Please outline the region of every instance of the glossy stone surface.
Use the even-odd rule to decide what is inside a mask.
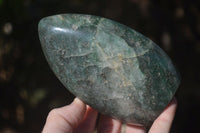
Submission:
[[[157,117],[164,109],[172,98],[180,82],[178,75],[168,56],[154,43],[150,40],[134,30],[128,27],[108,19],[90,15],[68,14],[62,14],[43,18],[39,24],[39,35],[43,50],[50,66],[56,75],[63,84],[68,89],[76,96],[95,109],[102,113],[131,124],[138,124],[146,126],[150,126]]]

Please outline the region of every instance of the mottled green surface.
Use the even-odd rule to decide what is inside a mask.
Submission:
[[[128,123],[135,124],[141,124],[147,126],[151,125],[154,120],[163,110],[167,105],[173,96],[180,82],[177,73],[168,56],[153,42],[139,33],[128,27],[107,19],[99,17],[87,15],[69,14],[63,14],[44,18],[39,22],[39,34],[41,43],[46,57],[52,69],[56,75],[65,86],[68,89],[75,95],[100,112],[121,120]]]

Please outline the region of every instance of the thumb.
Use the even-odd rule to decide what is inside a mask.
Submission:
[[[47,118],[46,123],[42,132],[43,133],[72,133],[74,128],[78,125],[83,118],[86,111],[86,106],[82,101],[77,98],[75,98],[75,99],[71,104],[60,108],[54,109],[49,113]]]

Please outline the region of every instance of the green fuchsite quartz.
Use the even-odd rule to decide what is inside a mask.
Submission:
[[[170,101],[179,85],[180,81],[179,77],[170,59],[162,49],[149,39],[132,29],[126,26],[111,20],[104,18],[90,15],[76,14],[62,14],[43,18],[39,23],[39,35],[43,50],[47,60],[55,74],[67,89],[93,108],[104,114],[120,120],[126,123],[139,125],[150,126],[152,123],[164,109]]]

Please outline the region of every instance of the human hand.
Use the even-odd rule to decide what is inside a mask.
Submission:
[[[87,105],[85,105],[82,101],[77,98],[71,103],[72,104],[60,108],[54,109],[50,112],[47,118],[46,123],[43,129],[42,133],[93,133],[95,128],[98,112],[93,109]],[[177,105],[175,98],[170,102],[168,106],[154,122],[152,126],[149,131],[149,133],[168,133],[170,132],[171,124],[172,124],[176,109]],[[120,133],[121,131],[121,122],[118,120],[116,120],[104,115],[101,115],[98,127],[97,129],[98,133]],[[145,129],[143,127],[139,126],[127,125],[126,128],[126,133],[145,133]]]

